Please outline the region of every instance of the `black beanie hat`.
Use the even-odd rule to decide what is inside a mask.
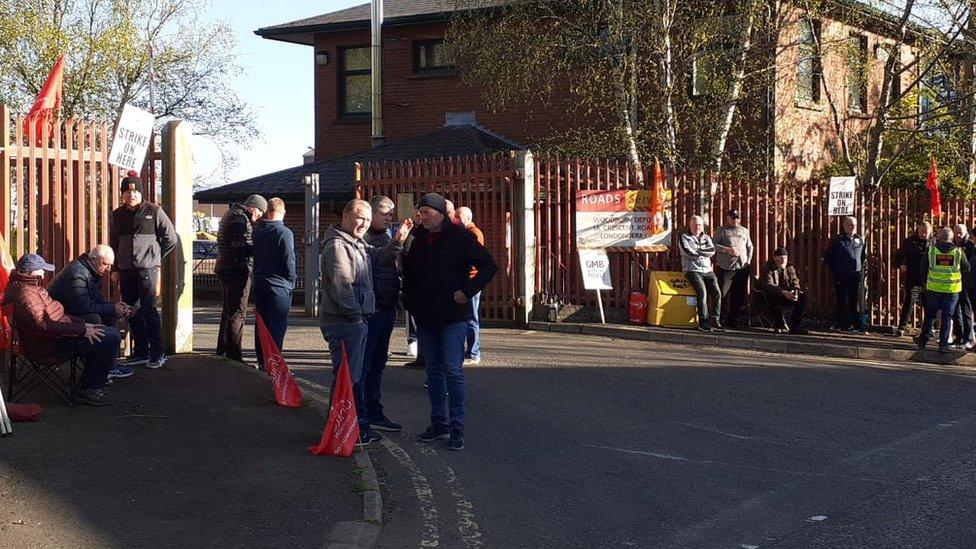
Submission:
[[[120,193],[125,193],[126,191],[133,190],[139,191],[140,193],[144,192],[142,179],[137,176],[128,176],[122,179],[120,187]]]
[[[446,199],[442,196],[436,193],[426,193],[419,202],[418,208],[425,206],[435,209],[445,215],[447,215],[447,210]]]

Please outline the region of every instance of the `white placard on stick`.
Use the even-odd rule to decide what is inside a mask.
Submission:
[[[856,177],[852,176],[844,177],[831,177],[829,185],[828,216],[850,216],[854,215],[854,204],[856,185]]]
[[[154,127],[155,119],[153,114],[126,103],[123,108],[114,136],[108,162],[126,170],[141,171]]]
[[[609,259],[605,249],[578,249],[581,270],[585,289],[596,291],[598,305],[600,314],[601,322],[605,324],[605,315],[602,301],[601,290],[612,290],[612,281],[610,275],[610,270]]]

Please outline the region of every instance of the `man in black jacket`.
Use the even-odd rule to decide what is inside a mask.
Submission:
[[[70,263],[56,275],[47,288],[48,294],[55,300],[61,303],[66,313],[90,323],[118,328],[119,320],[129,317],[132,308],[122,302],[112,302],[106,299],[102,291],[102,277],[110,272],[115,260],[114,252],[108,245],[100,244]],[[108,372],[108,378],[122,378],[132,376],[133,369],[115,364]]]
[[[216,350],[217,355],[242,362],[242,341],[252,270],[252,225],[268,210],[267,202],[261,195],[250,195],[243,204],[234,203],[220,219],[218,230],[218,255],[215,267],[215,273],[220,281],[222,308]]]
[[[863,239],[856,233],[857,219],[853,217],[847,217],[842,220],[842,232],[831,239],[827,247],[824,259],[834,279],[837,314],[836,327],[841,331],[851,331],[862,334],[866,333],[864,319],[858,309],[859,293],[863,268],[866,260],[866,253]]]
[[[129,323],[134,342],[133,355],[122,365],[129,366],[143,364],[154,369],[162,367],[166,360],[162,345],[162,326],[156,303],[159,272],[162,259],[175,249],[178,239],[174,226],[164,211],[156,204],[143,200],[143,182],[138,176],[128,176],[121,181],[122,205],[111,213],[110,242],[116,256],[115,270],[112,274],[113,282],[119,282],[122,300],[134,309]]]
[[[418,326],[419,348],[427,366],[427,382],[431,408],[431,425],[418,437],[423,443],[448,438],[447,450],[459,450],[463,448],[466,390],[462,366],[465,351],[467,322],[471,317],[471,297],[484,289],[497,271],[497,266],[488,250],[479,244],[470,232],[448,219],[446,200],[437,193],[428,193],[419,202],[422,226],[413,229],[414,240],[403,261],[404,277],[404,298],[407,308],[415,318]],[[469,278],[472,266],[479,271],[474,278]]]
[[[255,309],[260,315],[277,347],[281,351],[288,323],[288,317],[292,301],[292,293],[297,280],[296,261],[293,232],[282,223],[286,212],[284,201],[279,198],[272,198],[268,203],[266,217],[255,224],[253,232],[253,272]],[[261,347],[259,334],[255,331],[255,349],[259,365],[264,367],[264,353]]]
[[[953,313],[953,331],[955,338],[955,347],[970,350],[974,347],[973,303],[971,298],[974,288],[972,273],[965,273],[962,277],[962,287],[956,307]],[[965,224],[956,224],[953,228],[954,236],[953,243],[962,250],[968,262],[972,265],[976,259],[976,245],[970,239],[969,231]]]
[[[899,337],[903,336],[916,305],[920,300],[924,310],[924,292],[927,272],[922,271],[922,265],[927,255],[932,235],[932,225],[927,221],[922,221],[916,228],[916,233],[905,240],[896,252],[895,265],[904,278],[905,292],[896,333]]]

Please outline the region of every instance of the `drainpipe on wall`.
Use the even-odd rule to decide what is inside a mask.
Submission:
[[[382,145],[384,141],[383,130],[382,101],[382,34],[381,30],[383,21],[383,0],[372,0],[371,21],[371,97],[372,131],[371,140],[373,148]]]

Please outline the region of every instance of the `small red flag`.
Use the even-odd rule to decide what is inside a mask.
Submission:
[[[56,62],[44,85],[24,121],[24,131],[27,136],[31,133],[29,129],[33,123],[37,145],[42,147],[42,132],[44,127],[49,128],[48,136],[52,135],[54,120],[61,105],[62,97],[64,62],[63,53]]]
[[[930,191],[930,212],[933,217],[941,217],[941,203],[940,192],[938,184],[938,176],[936,160],[933,154],[930,158],[930,170],[924,186]]]
[[[309,447],[309,451],[315,455],[328,455],[348,457],[352,455],[356,443],[360,435],[346,351],[344,342],[341,349],[342,357],[332,397],[332,402],[327,422],[320,442],[317,446]]]
[[[0,297],[5,292],[10,273],[15,267],[13,260],[9,252],[3,233],[0,231]],[[10,348],[12,340],[12,331],[9,321],[9,314],[12,314],[12,308],[4,308],[0,313],[0,351]]]
[[[278,348],[261,317],[255,309],[255,319],[266,370],[272,380],[275,400],[279,405],[289,407],[297,407],[301,406],[303,395]]]

